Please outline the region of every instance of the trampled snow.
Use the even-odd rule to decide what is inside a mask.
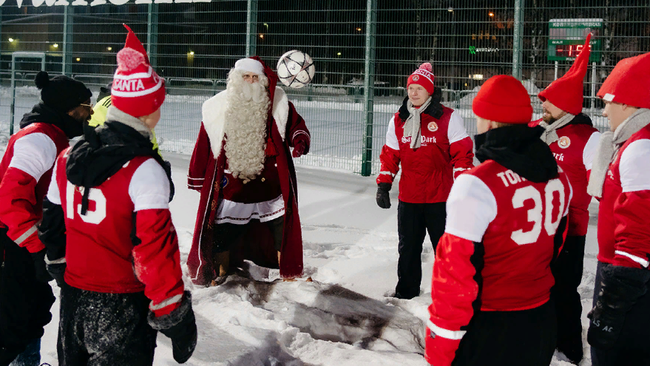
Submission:
[[[186,365],[275,366],[321,365],[328,366],[387,365],[426,366],[423,356],[424,332],[430,298],[430,283],[433,260],[431,246],[427,239],[423,256],[423,274],[422,295],[412,300],[398,300],[384,296],[393,290],[396,282],[397,237],[396,218],[396,189],[392,191],[393,207],[388,210],[379,209],[374,201],[375,187],[374,178],[366,178],[348,173],[299,167],[298,172],[300,214],[302,219],[304,241],[305,277],[298,282],[284,282],[279,279],[278,272],[250,264],[247,269],[248,276],[233,276],[221,286],[208,288],[193,286],[186,277],[186,284],[192,292],[199,334],[197,349]],[[199,194],[186,188],[187,156],[166,153],[165,157],[172,162],[176,196],[171,204],[172,214],[179,237],[183,263],[185,263],[190,247]],[[580,290],[583,301],[583,326],[587,324],[586,314],[591,307],[597,248],[593,222],[588,235],[584,277]],[[42,348],[42,362],[58,365],[56,358],[56,339],[59,300],[53,307],[54,320],[47,326]],[[177,365],[172,356],[170,340],[159,334],[154,365]],[[555,355],[552,366],[570,365]],[[309,275],[315,282],[304,281]],[[590,365],[588,358],[582,365]]]

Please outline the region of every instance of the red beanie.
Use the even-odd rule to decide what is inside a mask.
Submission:
[[[582,50],[567,73],[560,78],[554,81],[544,90],[537,95],[543,102],[548,99],[551,103],[562,110],[574,115],[581,113],[583,104],[583,81],[587,71],[590,53],[590,49],[589,45],[591,37],[591,32],[587,37],[584,46]]]
[[[645,108],[650,109],[650,52],[637,56],[623,59],[619,61],[598,91],[597,96],[608,102],[613,102],[625,104],[639,108]]]
[[[416,84],[421,86],[425,88],[429,95],[433,94],[434,88],[434,81],[435,77],[432,71],[432,65],[429,63],[424,63],[409,76],[407,83],[407,87],[412,84]]]
[[[488,79],[482,86],[473,101],[472,107],[473,111],[477,116],[491,121],[515,124],[528,124],[531,120],[533,111],[529,95],[527,91],[520,81],[513,77],[508,75],[497,75]]]
[[[143,46],[130,28],[124,24],[128,31],[125,47],[117,53],[118,68],[115,73],[111,93],[112,105],[131,116],[138,117],[148,115],[158,110],[165,100],[165,89],[164,80],[158,76],[151,66]]]

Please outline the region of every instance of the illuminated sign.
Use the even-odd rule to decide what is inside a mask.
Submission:
[[[601,41],[598,37],[603,25],[603,19],[551,19],[549,22],[549,34],[547,60],[552,61],[571,61],[576,58],[584,46],[587,34],[592,33],[593,35],[589,45],[591,50],[590,59],[592,62],[600,60]]]

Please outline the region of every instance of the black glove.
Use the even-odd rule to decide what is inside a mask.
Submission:
[[[47,271],[50,275],[53,279],[54,278],[57,283],[58,287],[63,287],[65,285],[64,276],[67,265],[65,262],[63,263],[48,263],[47,266]]]
[[[32,261],[33,259],[35,273],[35,277],[38,281],[46,283],[53,279],[48,272],[46,268],[45,259],[46,249],[44,249],[35,253],[31,253]]]
[[[391,207],[390,197],[389,196],[389,192],[392,186],[390,183],[379,183],[376,195],[376,201],[379,207],[382,208],[387,209]]]
[[[615,344],[620,335],[625,320],[626,314],[634,305],[638,299],[646,293],[646,284],[650,278],[650,270],[610,265],[601,269],[601,287],[595,307],[589,313],[590,324],[588,332],[588,340],[589,344],[601,349],[609,349]]]
[[[173,357],[179,363],[184,363],[190,358],[195,349],[197,341],[197,330],[194,313],[192,309],[191,299],[191,295],[189,291],[185,291],[183,299],[180,306],[167,315],[156,317],[151,311],[148,316],[148,323],[153,329],[161,331],[164,335],[171,339],[173,348]]]

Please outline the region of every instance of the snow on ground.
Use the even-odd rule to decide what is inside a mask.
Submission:
[[[193,366],[213,365],[246,366],[268,365],[281,366],[317,365],[330,366],[386,365],[427,366],[422,356],[424,328],[430,296],[430,283],[433,260],[431,245],[425,242],[422,294],[413,300],[398,300],[384,296],[393,290],[396,280],[397,239],[396,216],[396,190],[393,190],[393,206],[389,211],[376,207],[374,179],[337,171],[298,167],[300,213],[302,218],[304,241],[305,277],[311,276],[315,282],[283,282],[278,279],[278,271],[249,265],[250,277],[233,276],[222,286],[207,288],[193,286],[186,277],[186,284],[192,290],[199,334],[198,344],[194,356],[185,364]],[[190,247],[199,194],[186,188],[186,174],[189,156],[166,153],[165,157],[172,162],[176,196],[171,205],[173,219],[179,235],[182,261],[186,261]],[[587,324],[586,314],[590,308],[596,261],[595,226],[592,222],[588,238],[584,277],[580,290],[583,300],[583,325]],[[43,342],[43,361],[56,366],[56,338],[59,300],[53,307],[54,320],[47,326]],[[154,365],[177,365],[172,357],[170,340],[159,334]],[[567,366],[555,355],[552,366]],[[590,365],[588,358],[582,366]]]

